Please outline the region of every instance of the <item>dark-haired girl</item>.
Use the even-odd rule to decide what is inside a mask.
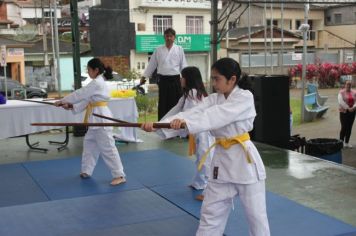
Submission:
[[[88,74],[92,80],[88,85],[77,90],[55,103],[56,106],[62,106],[64,109],[71,110],[75,113],[79,113],[86,110],[84,122],[95,123],[105,123],[111,121],[91,115],[94,113],[106,116],[112,117],[112,113],[106,104],[110,98],[108,89],[105,83],[105,78],[110,78],[112,77],[110,68],[105,68],[102,62],[98,58],[93,58],[87,63]],[[85,135],[84,139],[80,177],[85,179],[90,177],[92,174],[96,165],[99,155],[101,155],[105,163],[111,171],[112,177],[111,185],[116,185],[126,182],[122,163],[117,149],[115,143],[112,132],[112,127],[89,127],[89,128]]]
[[[213,86],[217,93],[212,94],[200,104],[187,111],[179,113],[171,118],[170,124],[173,129],[179,129],[184,123],[189,133],[197,134],[208,130],[216,138],[215,147],[208,184],[205,190],[205,197],[202,205],[200,221],[197,236],[216,236],[223,235],[227,220],[235,197],[238,196],[243,207],[249,224],[249,235],[254,236],[269,236],[270,232],[266,210],[265,189],[265,181],[266,175],[263,162],[255,146],[250,140],[248,132],[253,129],[253,122],[256,115],[252,93],[246,89],[249,85],[246,77],[241,77],[241,72],[239,64],[231,58],[222,58],[213,64],[211,72]]]
[[[201,73],[197,67],[189,66],[191,67],[185,67],[181,72],[181,77],[180,81],[183,92],[183,96],[179,100],[176,106],[173,107],[160,121],[163,122],[170,117],[182,111],[188,110],[203,102],[207,94],[202,79]],[[199,133],[194,135],[194,137],[190,134],[190,155],[196,153],[196,160],[197,168],[203,155],[214,142],[215,140],[208,131]],[[213,152],[209,152],[207,156],[206,160],[202,166],[197,170],[192,180],[191,187],[198,190],[205,189],[208,181],[210,170],[210,164],[213,156]],[[186,137],[188,133],[184,130],[160,129],[156,133],[165,139],[177,136]],[[198,198],[202,197],[200,194]]]

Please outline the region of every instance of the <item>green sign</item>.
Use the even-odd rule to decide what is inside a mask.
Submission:
[[[185,52],[193,52],[210,51],[210,35],[206,34],[187,34],[183,35],[176,35],[175,44],[182,46]],[[136,35],[136,52],[140,53],[145,52],[152,52],[158,47],[164,45],[164,35]]]

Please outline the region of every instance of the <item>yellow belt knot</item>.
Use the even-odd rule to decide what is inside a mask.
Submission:
[[[248,133],[247,132],[240,135],[235,136],[231,138],[217,138],[214,144],[210,146],[206,152],[205,152],[198,165],[198,170],[200,171],[202,167],[206,160],[207,156],[211,150],[211,149],[217,145],[219,145],[223,147],[225,149],[229,149],[232,145],[239,144],[241,145],[245,152],[248,163],[252,163],[252,160],[246,146],[244,142],[251,139]]]
[[[94,107],[102,107],[107,106],[108,102],[104,101],[99,101],[95,102],[89,102],[88,106],[87,104],[85,115],[84,118],[84,123],[88,123],[89,116],[92,114],[92,111]]]

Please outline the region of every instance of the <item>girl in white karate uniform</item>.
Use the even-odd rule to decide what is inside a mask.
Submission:
[[[199,104],[204,100],[207,95],[205,88],[203,83],[201,74],[198,68],[192,66],[190,67],[185,67],[181,72],[181,86],[183,90],[183,96],[179,100],[176,106],[173,107],[161,120],[161,122],[165,122],[165,119],[178,113],[182,111],[186,111]],[[215,139],[211,135],[209,131],[197,133],[194,137],[189,137],[190,139],[194,139],[195,143],[196,165],[200,162],[201,158],[210,146],[214,143]],[[205,189],[208,181],[210,171],[210,167],[213,152],[210,152],[200,170],[197,169],[192,181],[191,187],[198,190]],[[175,137],[177,136],[186,137],[188,133],[186,130],[160,129],[156,131],[161,138],[165,139]],[[194,153],[194,150],[189,150],[193,152],[190,155]],[[200,199],[202,197],[199,195]]]
[[[254,236],[270,236],[269,225],[266,211],[265,188],[265,181],[266,175],[264,165],[256,148],[249,138],[248,132],[253,129],[253,122],[256,115],[252,93],[244,89],[247,84],[247,77],[241,78],[241,69],[237,62],[229,58],[222,58],[213,64],[211,73],[213,85],[217,93],[212,94],[200,104],[189,110],[170,117],[171,128],[178,129],[184,124],[189,133],[198,133],[208,131],[216,138],[216,145],[208,184],[205,190],[205,196],[202,207],[199,227],[196,236],[218,236],[223,234],[234,199],[238,195],[243,206],[249,225],[249,235]],[[151,129],[143,124],[143,129]]]
[[[109,68],[105,68],[102,62],[99,59],[95,58],[89,61],[87,65],[88,73],[92,80],[88,85],[77,90],[55,103],[56,106],[62,106],[64,109],[71,110],[75,113],[86,111],[84,122],[95,123],[107,123],[111,121],[91,115],[93,113],[100,114],[100,115],[112,117],[112,113],[106,104],[110,98],[108,89],[105,83],[105,78],[112,79],[112,70]],[[100,154],[101,155],[105,163],[111,171],[112,177],[111,185],[117,185],[125,182],[125,175],[120,157],[116,147],[112,132],[113,127],[89,127],[84,138],[81,169],[80,177],[85,179],[91,176],[97,163]]]

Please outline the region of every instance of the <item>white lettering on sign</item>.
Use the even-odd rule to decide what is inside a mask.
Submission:
[[[9,48],[8,51],[8,55],[11,56],[24,56],[24,49],[20,48]]]
[[[292,60],[294,61],[298,61],[302,60],[302,55],[304,54],[300,53],[293,53],[292,56]]]
[[[192,41],[191,37],[189,36],[178,36],[177,39],[178,43],[191,43]]]

